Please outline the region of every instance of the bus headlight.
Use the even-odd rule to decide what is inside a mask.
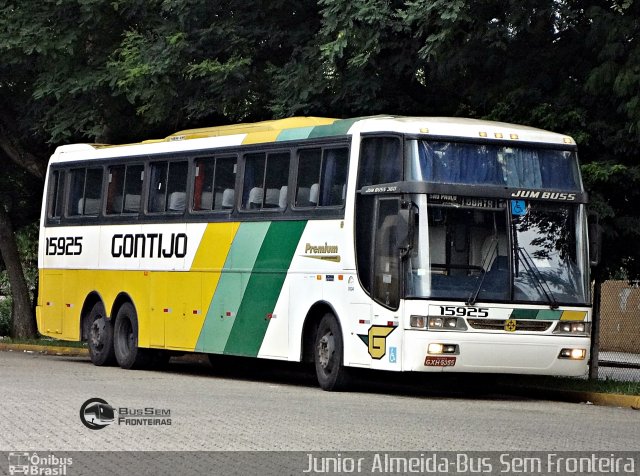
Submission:
[[[590,323],[586,322],[568,321],[559,321],[553,331],[554,334],[579,335],[586,336],[590,334]]]
[[[451,317],[432,316],[428,318],[427,327],[430,330],[467,330],[467,326],[463,318]]]

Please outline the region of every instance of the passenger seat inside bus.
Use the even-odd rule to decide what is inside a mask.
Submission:
[[[97,215],[100,210],[100,199],[96,199],[88,198],[85,199],[81,198],[78,203],[78,215]]]
[[[126,194],[125,196],[123,213],[135,213],[139,211],[140,207],[140,200],[141,196],[133,194]]]
[[[225,209],[229,209],[233,208],[234,204],[235,193],[234,189],[228,188],[223,191],[222,198],[222,208]]]
[[[184,211],[186,206],[186,192],[172,192],[169,197],[168,207],[168,211]]]
[[[279,204],[280,190],[276,188],[268,188],[266,192],[264,204],[264,208],[279,208]]]
[[[263,188],[259,187],[255,187],[250,190],[248,199],[247,208],[250,209],[257,209],[261,208],[263,200]]]

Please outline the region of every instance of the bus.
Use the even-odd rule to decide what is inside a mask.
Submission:
[[[353,368],[422,372],[472,372],[578,376],[587,373],[592,319],[587,198],[581,179],[575,142],[570,136],[512,124],[457,118],[379,116],[350,119],[303,117],[182,131],[162,139],[126,145],[75,144],[58,147],[48,165],[40,228],[37,321],[40,334],[66,340],[87,340],[91,360],[97,366],[115,364],[127,369],[160,365],[177,353],[194,352],[313,363],[320,387],[328,391],[346,387]]]

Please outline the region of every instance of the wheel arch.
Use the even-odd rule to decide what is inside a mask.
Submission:
[[[95,305],[96,303],[100,302],[106,307],[103,300],[101,295],[96,291],[92,291],[86,296],[81,310],[79,323],[80,327],[80,340],[83,341],[87,339],[85,326],[86,320],[89,314]]]
[[[120,292],[115,299],[111,309],[110,316],[116,316],[119,310],[124,303],[129,303],[137,310],[135,304],[133,300],[129,294],[125,292]]]
[[[342,333],[342,324],[338,315],[334,307],[329,303],[325,301],[318,301],[311,306],[305,318],[302,330],[301,355],[301,361],[311,363],[314,361],[313,349],[317,328],[325,314],[329,313],[333,314]],[[341,339],[345,340],[341,335]]]

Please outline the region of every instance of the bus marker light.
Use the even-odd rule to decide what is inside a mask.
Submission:
[[[487,137],[487,133],[485,132],[479,132],[479,136],[485,138]]]
[[[510,138],[516,140],[519,138],[517,134],[512,134],[514,133],[510,134]]]
[[[387,327],[396,327],[398,326],[398,322],[390,321],[387,322]]]
[[[412,315],[410,317],[410,327],[417,328],[423,328],[426,326],[427,318],[426,316]]]
[[[163,311],[165,313],[171,313],[172,311],[172,309],[170,308],[164,308]]]
[[[498,132],[494,134],[495,138],[500,139],[504,138],[503,137],[503,134]]]

